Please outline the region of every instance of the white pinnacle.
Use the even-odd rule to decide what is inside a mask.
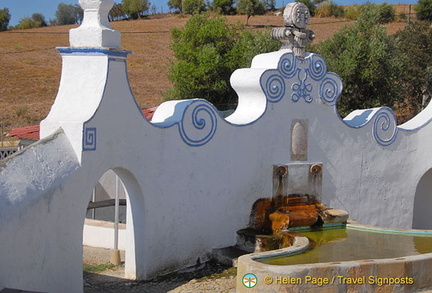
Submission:
[[[79,4],[84,10],[84,18],[80,27],[70,30],[70,47],[100,47],[121,49],[121,37],[120,33],[111,27],[108,20],[108,13],[114,4],[114,0],[79,0]]]

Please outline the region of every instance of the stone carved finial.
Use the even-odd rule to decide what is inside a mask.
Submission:
[[[288,49],[293,51],[296,56],[301,57],[305,57],[305,48],[307,43],[312,41],[315,37],[314,32],[305,28],[309,22],[310,16],[309,10],[305,4],[298,2],[294,2],[286,5],[283,15],[285,28],[276,28],[272,30],[271,35],[273,39],[278,40],[282,43],[281,49]]]
[[[108,20],[108,13],[114,4],[114,0],[79,0],[79,4],[84,10],[84,18],[80,27],[70,30],[70,47],[103,47],[121,49],[121,37],[120,33],[111,27]]]

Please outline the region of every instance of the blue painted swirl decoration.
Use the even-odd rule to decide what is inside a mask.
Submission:
[[[285,81],[280,75],[274,74],[267,79],[266,88],[266,92],[267,98],[269,102],[275,103],[281,100],[283,97],[285,93],[286,89]]]
[[[188,105],[183,114],[183,118],[179,124],[179,130],[181,138],[187,145],[195,147],[201,146],[209,142],[213,137],[217,129],[217,120],[219,115],[215,107],[210,103],[204,100],[197,100]]]
[[[323,79],[327,73],[327,67],[326,63],[323,58],[319,55],[315,54],[312,54],[310,58],[309,64],[309,68],[305,70],[307,70],[311,78],[316,81],[319,81]]]
[[[284,55],[283,55],[280,60],[278,66],[281,75],[285,78],[290,78],[294,77],[299,69],[297,66],[297,57],[292,53],[288,53]]]
[[[270,69],[264,72],[261,78],[261,86],[266,96],[268,102],[275,103],[280,101],[286,94],[286,90],[290,91],[291,100],[296,103],[303,99],[307,103],[312,103],[315,99],[319,99],[324,103],[330,105],[335,105],[337,100],[341,93],[343,87],[341,78],[336,73],[327,72],[327,66],[323,57],[317,54],[309,54],[305,59],[295,56],[293,52],[288,52],[281,56],[276,69]]]
[[[387,146],[393,143],[397,136],[398,130],[396,118],[394,113],[391,109],[386,107],[382,107],[374,116],[373,133],[374,137],[379,144],[383,146]]]
[[[330,105],[336,105],[337,98],[339,97],[342,91],[342,87],[343,87],[342,83],[339,79],[332,76],[333,75],[332,73],[328,73],[326,78],[325,78],[321,81],[318,95],[324,102]]]

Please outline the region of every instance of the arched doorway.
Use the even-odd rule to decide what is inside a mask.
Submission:
[[[141,189],[136,179],[131,172],[123,168],[113,168],[104,173],[95,185],[94,193],[89,194],[89,199],[90,205],[87,208],[85,223],[83,229],[83,244],[93,243],[93,246],[111,249],[117,249],[125,251],[121,255],[125,265],[125,273],[124,277],[131,279],[135,279],[145,276],[145,260],[141,248],[144,242],[143,229],[145,225],[144,200]],[[93,239],[89,239],[85,229],[90,229]],[[118,234],[115,233],[115,223],[118,218]],[[96,221],[96,225],[90,226],[86,224]],[[89,207],[96,207],[96,211]],[[98,227],[98,222],[103,227]],[[117,204],[117,213],[116,210],[116,202]],[[140,259],[139,263],[136,259]]]
[[[419,182],[417,186],[414,201],[413,216],[413,220],[412,229],[423,229],[432,230],[432,220],[430,216],[430,212],[432,208],[432,169],[429,169],[422,177]]]
[[[83,259],[84,265],[100,265],[110,263],[115,265],[119,265],[125,260],[124,256],[125,252],[126,236],[126,191],[124,186],[118,175],[112,170],[108,170],[101,177],[93,189],[91,197],[87,209],[86,217],[83,232]]]

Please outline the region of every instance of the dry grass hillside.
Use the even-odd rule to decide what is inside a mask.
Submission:
[[[24,126],[39,123],[48,113],[57,93],[61,71],[61,58],[55,47],[68,46],[68,31],[75,26],[59,26],[17,31],[0,32],[0,60],[4,70],[0,80],[0,125],[7,131],[14,127]],[[160,104],[166,91],[170,86],[167,76],[169,63],[173,56],[172,52],[169,48],[170,38],[170,29],[175,28],[181,28],[187,21],[189,17],[178,15],[156,15],[143,20],[114,22],[111,26],[122,32],[122,47],[133,52],[127,59],[130,82],[134,93],[139,105],[143,108],[148,108]],[[343,25],[349,25],[352,21],[329,18],[312,18],[309,28],[315,32],[316,36],[315,42],[319,42],[331,36]],[[282,16],[267,15],[251,17],[248,29],[259,30],[274,26],[282,26]],[[391,34],[404,27],[406,23],[396,22],[389,25],[388,29]],[[246,16],[229,16],[228,21],[232,23],[245,21]],[[399,5],[398,11],[408,12],[407,6]]]

